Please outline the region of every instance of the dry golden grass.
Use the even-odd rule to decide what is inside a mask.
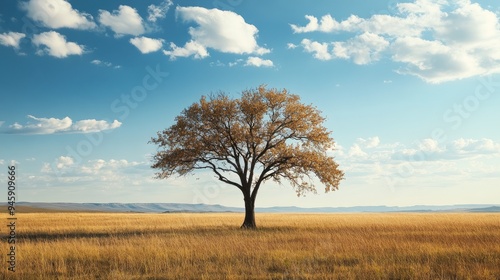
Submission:
[[[496,214],[257,214],[258,231],[239,230],[243,214],[124,214],[90,213],[20,213],[18,217],[17,271],[13,273],[7,271],[5,261],[0,274],[0,279],[365,279],[500,279],[500,215]],[[4,241],[1,254],[6,258],[7,246]],[[5,229],[1,240],[5,240]],[[7,215],[0,215],[6,221]]]

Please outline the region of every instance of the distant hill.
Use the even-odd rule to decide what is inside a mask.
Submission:
[[[491,206],[489,207],[482,208],[470,209],[470,212],[500,212],[500,206]]]
[[[50,212],[56,211],[67,212],[127,212],[150,213],[191,212],[243,212],[242,208],[227,207],[219,205],[193,204],[161,203],[50,203],[28,202],[18,202],[17,206],[21,211],[24,209],[28,211],[34,209],[40,209],[37,212],[43,211],[42,208]]]
[[[244,212],[244,208],[232,207],[227,207],[222,205],[192,204],[170,203],[52,203],[30,202],[20,202],[16,204],[19,212],[127,212],[150,213],[201,213]],[[305,208],[290,206],[286,207],[280,206],[274,207],[256,208],[256,212],[263,213],[363,213],[367,212],[374,213],[401,212],[445,212],[496,213],[500,212],[500,205],[480,204],[465,204],[463,205],[427,206],[423,205],[401,207],[393,206],[366,206],[344,207],[327,207]]]

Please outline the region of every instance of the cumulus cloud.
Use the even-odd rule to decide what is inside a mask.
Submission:
[[[189,28],[189,33],[192,39],[182,47],[179,47],[173,43],[170,44],[171,49],[163,52],[172,59],[178,57],[195,56],[195,58],[203,58],[208,56],[207,48],[210,48],[224,53],[247,54],[253,54],[262,55],[271,51],[258,45],[256,39],[259,30],[253,25],[246,23],[243,17],[231,11],[224,11],[217,9],[208,9],[200,7],[177,7],[176,12],[179,17],[186,22],[195,22],[198,26]]]
[[[15,134],[44,134],[67,133],[88,133],[101,131],[115,129],[121,126],[122,123],[116,120],[111,123],[103,120],[87,119],[89,120],[82,120],[74,122],[68,117],[62,119],[52,118],[38,118],[28,114],[30,121],[23,125],[16,122],[8,127],[8,129],[2,131],[2,133]]]
[[[121,187],[128,184],[136,185],[148,179],[139,171],[147,170],[148,164],[132,161],[128,161],[123,159],[119,160],[112,159],[108,160],[100,159],[80,162],[69,156],[60,156],[51,163],[45,161],[42,166],[41,171],[46,176],[57,176],[59,181],[72,183],[77,182],[96,183],[100,185],[108,186],[112,185]]]
[[[340,155],[342,156],[347,155],[351,158],[361,160],[365,160],[369,158],[373,158],[374,149],[378,147],[380,143],[380,140],[378,136],[366,138],[357,138],[346,154],[343,151],[343,147],[339,145],[335,145],[341,148],[340,149],[336,148],[334,154]]]
[[[37,47],[45,46],[36,53],[39,54],[47,54],[59,58],[64,58],[70,55],[79,55],[83,54],[84,50],[84,46],[73,42],[67,42],[65,37],[57,32],[53,31],[50,31],[35,35],[34,34],[32,41]]]
[[[71,126],[70,130],[71,132],[80,133],[88,133],[101,131],[113,129],[120,127],[122,123],[116,120],[115,120],[111,123],[108,122],[104,120],[100,120],[91,119],[87,120],[81,120],[76,122]]]
[[[148,21],[152,22],[156,22],[158,19],[162,19],[166,17],[166,15],[171,5],[172,7],[173,3],[171,0],[165,0],[159,5],[153,5],[153,4],[148,6]]]
[[[329,45],[328,43],[321,43],[309,40],[310,39],[304,39],[300,42],[305,51],[309,53],[313,53],[315,58],[321,60],[329,60],[333,58],[333,56],[329,50],[328,51]]]
[[[74,161],[72,157],[64,156],[58,157],[56,167],[59,169],[65,169],[72,166],[74,163]]]
[[[305,51],[313,54],[315,58],[322,60],[341,59],[350,59],[357,64],[367,64],[381,59],[383,55],[403,65],[397,72],[401,74],[414,75],[429,83],[439,83],[488,74],[500,73],[500,49],[496,46],[500,45],[500,30],[499,17],[496,13],[468,0],[457,1],[445,0],[436,1],[426,0],[414,0],[413,2],[396,4],[397,10],[396,15],[385,15],[377,14],[367,18],[363,18],[353,15],[342,21],[337,21],[328,14],[319,19],[310,15],[305,16],[308,22],[305,26],[291,24],[291,28],[294,33],[325,32],[346,33],[353,33],[352,37],[343,41],[318,42],[304,39],[301,45]]]
[[[137,36],[142,34],[145,32],[145,28],[143,20],[138,13],[136,9],[126,5],[120,5],[118,9],[119,10],[115,10],[111,13],[104,10],[100,10],[98,19],[101,24],[108,27],[116,33],[116,36],[131,35]]]
[[[361,35],[344,42],[337,42],[333,43],[333,55],[338,58],[348,59],[352,59],[354,63],[362,65],[370,63],[379,59],[381,52],[385,50],[389,46],[389,42],[382,37],[378,35],[371,33],[364,33]]]
[[[172,50],[164,50],[163,53],[168,56],[169,56],[172,61],[178,57],[185,57],[194,56],[194,58],[199,59],[205,58],[205,57],[209,56],[209,54],[206,48],[201,44],[195,41],[189,41],[182,47],[178,47],[175,43],[171,42],[170,45],[170,49]]]
[[[273,67],[274,65],[272,61],[270,60],[266,60],[259,57],[249,57],[246,62],[245,65],[245,66],[264,67]]]
[[[317,18],[311,15],[306,15],[305,18],[310,22],[305,26],[301,27],[294,24],[290,24],[291,27],[294,33],[323,32],[348,31],[353,31],[357,30],[356,26],[364,23],[364,20],[355,15],[352,15],[347,19],[341,22],[339,22],[332,18],[331,15],[327,14],[321,18],[321,20],[319,23]]]
[[[137,37],[130,39],[130,43],[136,47],[140,52],[144,54],[158,51],[162,48],[164,40],[162,39],[154,39],[146,37]]]
[[[482,138],[484,139],[467,139],[461,138],[454,141],[450,144],[449,149],[450,150],[462,156],[470,155],[487,154],[500,154],[500,143],[496,143],[491,139]]]
[[[27,12],[27,16],[31,19],[42,24],[43,25],[50,28],[62,28],[85,29],[94,29],[96,26],[91,15],[84,13],[82,13],[75,9],[73,9],[71,4],[64,0],[31,0],[27,2],[22,2],[21,8]]]
[[[361,157],[363,158],[367,156],[368,154],[364,151],[362,149],[358,144],[353,144],[350,148],[348,154],[349,157]]]
[[[104,175],[106,174],[111,175],[111,174],[123,169],[133,167],[141,164],[137,162],[131,162],[123,159],[119,160],[112,159],[107,161],[102,159],[97,160],[93,160],[89,161],[85,164],[80,167],[80,172],[84,174],[100,175]],[[109,175],[107,180],[110,180]]]
[[[376,185],[388,187],[394,191],[393,186],[434,186],[438,187],[451,186],[456,186],[457,182],[466,185],[474,185],[483,180],[500,179],[497,167],[500,163],[500,142],[489,139],[457,139],[445,142],[440,142],[434,139],[422,139],[410,145],[399,143],[385,143],[376,137],[358,138],[344,148],[334,149],[328,153],[336,158],[336,160],[349,177],[361,184],[368,182],[372,185]]]
[[[496,143],[491,139],[466,139],[460,138],[448,143],[440,144],[434,139],[423,139],[413,148],[407,148],[395,151],[391,157],[391,158],[396,160],[423,161],[454,160],[458,159],[471,158],[487,155],[500,155],[500,143]]]
[[[443,143],[431,138],[419,140],[411,145],[404,145],[400,143],[383,143],[378,136],[366,138],[358,138],[345,152],[343,147],[337,144],[338,148],[331,151],[332,155],[336,156],[342,163],[350,165],[355,164],[373,164],[377,163],[384,164],[398,164],[402,162],[416,163],[429,162],[452,162],[467,159],[475,159],[489,157],[497,157],[500,161],[500,142],[496,142],[491,139],[466,139],[462,138]]]
[[[14,32],[10,32],[6,33],[1,33],[0,36],[0,44],[5,46],[12,47],[16,49],[18,49],[19,48],[20,40],[26,37],[26,35],[22,33]]]
[[[380,140],[378,136],[374,136],[376,137],[370,137],[366,139],[362,138],[358,138],[356,141],[356,143],[370,149],[370,148],[374,148],[378,146],[380,144]]]
[[[315,17],[310,15],[306,15],[305,17],[309,22],[306,26],[302,27],[299,26],[291,23],[291,27],[294,33],[304,33],[316,31],[327,32],[331,32],[335,30],[335,29],[339,29],[340,25],[337,21],[332,18],[331,15],[328,14],[322,17],[320,22],[317,21],[319,20]]]

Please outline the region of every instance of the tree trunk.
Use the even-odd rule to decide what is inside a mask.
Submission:
[[[249,196],[245,196],[245,218],[241,228],[248,229],[256,229],[255,217],[254,208],[255,204],[255,200],[253,199]]]

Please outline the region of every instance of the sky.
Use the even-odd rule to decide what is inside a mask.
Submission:
[[[243,207],[243,196],[237,188],[218,182],[211,173],[203,172],[190,176],[156,180],[150,164],[157,147],[147,142],[159,131],[170,126],[183,109],[200,100],[202,95],[223,91],[237,98],[242,91],[264,84],[270,88],[285,89],[301,97],[302,102],[316,106],[326,118],[326,125],[336,142],[336,150],[330,152],[346,175],[338,190],[325,194],[320,184],[317,193],[298,198],[290,185],[267,182],[259,191],[256,207],[279,206],[324,207],[383,205],[396,206],[470,204],[500,204],[500,2],[491,0],[471,1],[466,0],[348,1],[335,0],[309,1],[216,0],[212,1],[149,0],[143,1],[112,0],[107,1],[24,0],[0,2],[0,171],[0,184],[7,184],[7,167],[13,163],[17,169],[17,201],[37,202],[201,203]]]

